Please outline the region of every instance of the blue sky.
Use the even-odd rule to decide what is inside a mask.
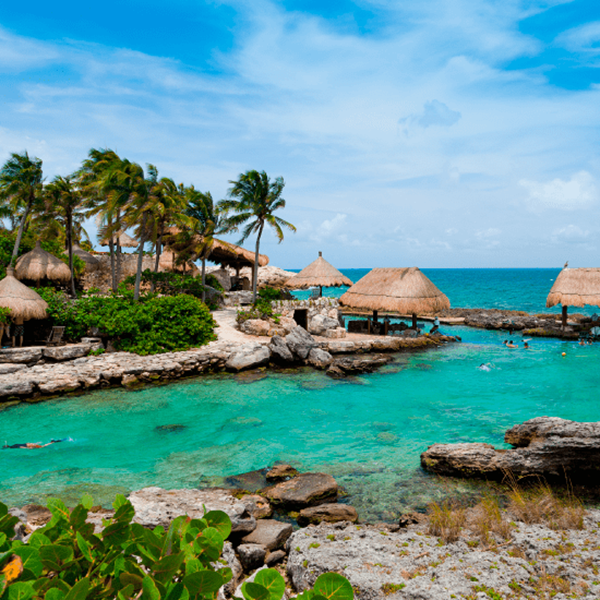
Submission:
[[[230,181],[247,169],[266,170],[271,177],[284,176],[287,207],[281,215],[298,227],[280,246],[267,234],[261,248],[278,267],[301,268],[314,259],[319,249],[337,267],[411,266],[430,267],[560,267],[568,259],[571,266],[598,266],[600,178],[600,2],[589,0],[457,0],[224,1],[107,0],[102,3],[14,3],[0,12],[0,161],[23,149],[43,159],[46,179],[75,171],[91,147],[109,147],[133,161],[156,164],[161,174],[224,198]]]

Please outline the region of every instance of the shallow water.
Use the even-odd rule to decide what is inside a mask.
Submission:
[[[9,504],[23,504],[57,494],[71,502],[90,489],[98,502],[108,504],[115,494],[151,485],[173,488],[220,484],[222,477],[269,466],[276,461],[286,461],[303,470],[322,470],[333,474],[348,491],[347,500],[357,507],[363,519],[394,519],[401,511],[420,507],[450,491],[469,493],[474,486],[468,483],[442,484],[419,470],[419,455],[433,442],[483,441],[502,445],[505,428],[541,414],[585,421],[600,420],[598,396],[600,345],[581,347],[574,343],[551,340],[534,340],[530,351],[502,347],[503,333],[461,328],[447,330],[463,336],[463,343],[432,351],[400,355],[380,372],[337,382],[320,372],[274,373],[253,382],[227,375],[211,376],[135,391],[112,389],[32,405],[22,404],[0,412],[0,442],[16,443],[70,437],[74,440],[35,450],[0,450],[0,499]],[[483,362],[493,365],[489,373],[476,369]]]

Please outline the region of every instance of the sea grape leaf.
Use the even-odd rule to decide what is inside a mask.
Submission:
[[[269,591],[271,600],[280,600],[285,592],[285,581],[279,572],[274,569],[264,569],[257,572],[254,582],[264,587]]]
[[[353,590],[351,585],[345,577],[335,573],[326,573],[319,576],[315,582],[313,588],[316,593],[321,595],[330,600],[353,600]]]
[[[117,597],[118,600],[129,600],[132,595],[134,591],[134,589],[132,585],[128,585],[118,592]]]
[[[195,558],[191,558],[186,561],[186,567],[185,569],[186,575],[189,575],[203,569],[202,564],[199,560]]]
[[[44,545],[48,545],[51,543],[50,539],[39,530],[35,530],[31,535],[27,544],[31,547],[38,548]]]
[[[0,503],[0,517],[4,516],[4,515],[8,514],[8,509],[7,505],[1,502]]]
[[[188,590],[191,596],[211,594],[217,591],[223,584],[223,580],[220,574],[211,570],[201,570],[186,576],[183,580],[183,584]]]
[[[76,583],[67,594],[63,600],[85,600],[89,589],[90,582],[87,576]]]
[[[55,498],[50,498],[47,502],[47,507],[52,514],[53,518],[49,524],[54,525],[60,520],[69,520],[70,514],[64,502],[59,499]]]
[[[91,553],[91,547],[90,545],[81,534],[80,532],[76,532],[76,539],[78,547],[84,558],[90,562],[93,562],[93,557]]]
[[[259,584],[252,582],[244,582],[241,589],[243,595],[246,600],[270,600],[270,593],[268,589],[263,586]]]
[[[86,523],[86,519],[88,514],[88,510],[84,508],[81,504],[78,504],[72,511],[69,517],[69,520],[73,528],[77,530]]]
[[[43,570],[43,565],[39,555],[38,549],[28,546],[22,546],[20,547],[14,548],[14,553],[20,557],[22,561],[24,569],[28,569],[34,574],[36,578],[40,576]]]
[[[39,556],[44,567],[50,570],[56,571],[60,571],[62,566],[73,559],[73,551],[72,547],[64,546],[57,544],[51,544],[39,547]]]
[[[189,593],[186,587],[180,582],[179,582],[172,585],[169,590],[164,600],[189,600]]]
[[[18,522],[18,518],[13,516],[9,514],[4,514],[0,519],[0,532],[4,533],[9,539],[15,536],[14,527]]]
[[[127,521],[118,521],[114,522],[104,529],[102,533],[103,539],[106,542],[110,545],[117,545],[123,543],[128,539],[129,525]]]
[[[5,592],[4,596],[8,600],[30,600],[34,595],[35,591],[32,586],[30,582],[16,582],[8,586]]]
[[[143,589],[142,600],[160,600],[161,595],[154,582],[149,576],[145,576],[143,580],[142,587]]]
[[[215,511],[210,511],[204,515],[204,519],[210,527],[218,530],[224,540],[227,539],[231,532],[232,527],[230,518],[224,511],[213,510]]]
[[[173,577],[173,576],[181,567],[184,557],[184,552],[179,552],[181,553],[166,556],[154,563],[152,567],[155,577],[158,581],[165,582]]]
[[[65,593],[57,588],[50,588],[46,593],[44,597],[44,600],[64,600],[65,594]]]
[[[119,580],[123,586],[132,586],[136,590],[141,589],[143,582],[143,577],[137,574],[129,572],[124,572],[119,575]]]
[[[93,506],[93,498],[92,496],[88,494],[84,494],[81,499],[80,503],[85,509],[89,511]]]

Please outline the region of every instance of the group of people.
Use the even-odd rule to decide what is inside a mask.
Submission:
[[[517,348],[521,347],[519,345],[514,343],[513,340],[506,340],[502,343],[508,348]],[[528,340],[523,340],[523,349],[528,349],[530,348]]]
[[[21,316],[14,317],[13,323],[7,322],[0,325],[0,347],[3,343],[5,337],[8,338],[10,343],[12,343],[12,347],[16,347],[18,339],[18,347],[22,347],[24,334],[24,322]]]

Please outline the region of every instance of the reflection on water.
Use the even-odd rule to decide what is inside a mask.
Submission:
[[[401,355],[377,373],[338,381],[310,369],[268,372],[268,376],[241,378],[221,374],[133,392],[120,389],[102,390],[80,397],[14,406],[0,413],[0,441],[10,444],[70,437],[75,441],[35,450],[0,450],[1,470],[0,499],[12,505],[42,500],[49,495],[59,495],[72,503],[88,488],[100,504],[109,504],[116,494],[150,485],[172,488],[225,484],[234,475],[259,470],[281,460],[303,470],[319,470],[333,474],[348,493],[344,500],[356,506],[363,519],[394,519],[402,511],[421,507],[449,493],[467,495],[478,493],[480,483],[440,481],[420,471],[420,454],[434,442],[484,441],[502,446],[504,431],[514,424],[541,414],[592,422],[600,419],[600,408],[597,402],[599,347],[549,340],[534,340],[530,351],[510,351],[502,346],[503,333],[455,328],[466,342],[437,350]],[[477,368],[483,361],[496,367],[486,372]]]

